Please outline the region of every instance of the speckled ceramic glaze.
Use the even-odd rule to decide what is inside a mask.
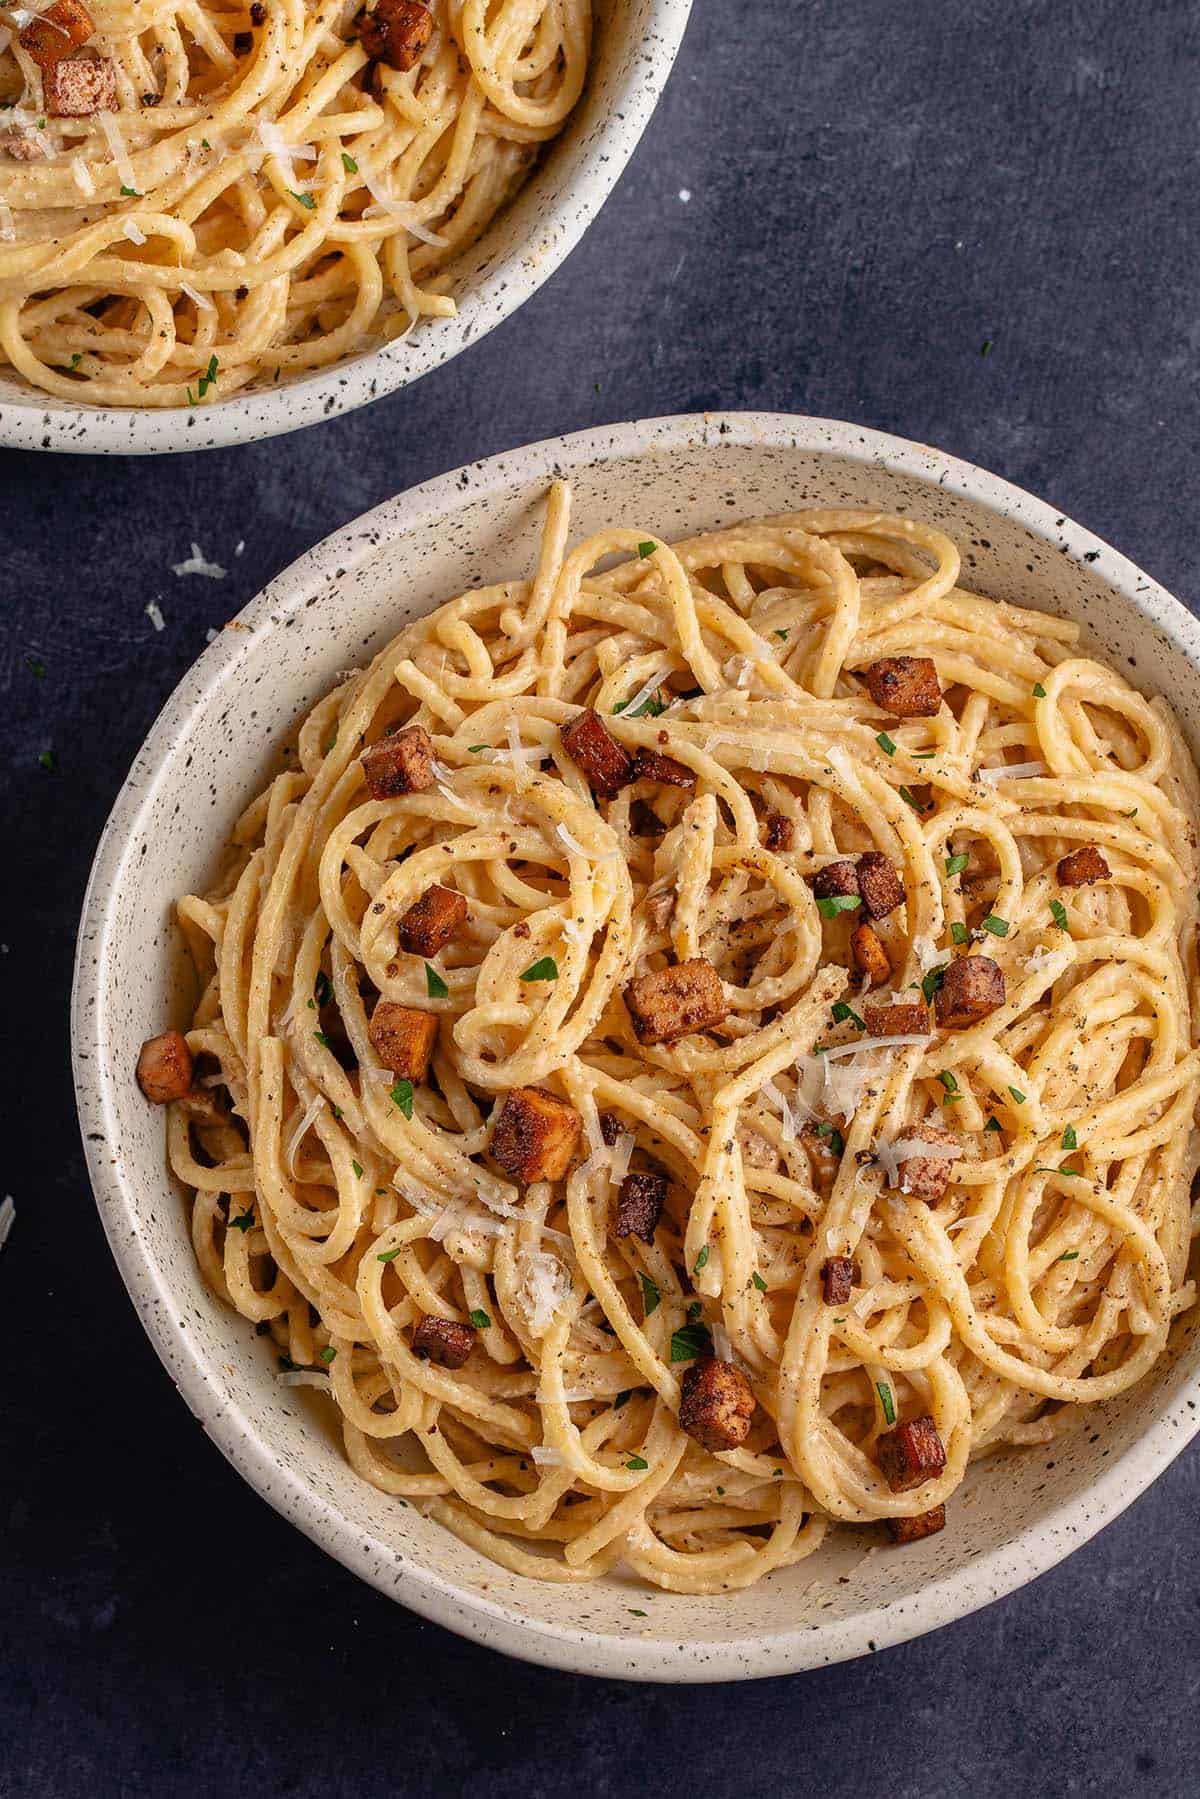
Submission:
[[[967,581],[984,593],[1053,610],[1081,622],[1090,647],[1175,707],[1194,745],[1200,735],[1200,628],[1175,600],[1104,543],[1021,490],[933,450],[841,423],[768,415],[710,415],[616,426],[539,444],[447,475],[388,503],[323,543],[276,580],[206,651],[161,713],[118,798],[95,861],[79,937],[74,1006],[75,1076],[91,1174],[111,1246],[141,1319],[184,1398],[220,1449],[271,1504],[361,1577],[429,1618],[508,1653],[581,1672],[674,1682],[772,1675],[864,1654],[960,1617],[1050,1568],[1129,1504],[1197,1430],[1200,1362],[1195,1320],[1184,1320],[1154,1375],[1106,1407],[1089,1409],[1053,1448],[998,1455],[970,1471],[944,1533],[900,1552],[877,1547],[874,1533],[839,1533],[815,1558],[739,1594],[705,1599],[650,1593],[617,1576],[579,1587],[536,1583],[500,1570],[433,1523],[355,1478],[315,1394],[278,1386],[273,1352],[202,1286],[191,1255],[183,1194],[167,1175],[162,1114],[144,1103],[132,1077],[139,1043],[189,1014],[190,989],[171,921],[176,895],[205,888],[236,812],[260,790],[279,740],[346,667],[364,660],[409,618],[474,583],[527,575],[533,564],[547,483],[558,473],[573,480],[575,538],[614,522],[667,539],[806,504],[870,506],[922,515],[960,543]]]
[[[455,265],[449,290],[460,307],[454,318],[426,321],[399,345],[349,358],[328,368],[270,388],[191,409],[106,409],[66,403],[36,391],[9,373],[0,374],[0,446],[68,453],[147,454],[218,447],[286,433],[367,404],[443,364],[498,325],[537,290],[567,257],[603,204],[632,155],[668,77],[689,16],[692,0],[595,0],[596,29],[587,85],[578,106],[520,193]]]

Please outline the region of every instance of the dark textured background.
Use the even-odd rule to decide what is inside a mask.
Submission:
[[[7,1375],[0,1411],[0,1794],[62,1795],[623,1794],[1023,1795],[1197,1793],[1200,1573],[1195,1546],[1200,1444],[1104,1535],[1034,1586],[937,1635],[840,1669],[726,1689],[637,1689],[511,1665],[401,1611],[332,1564],[257,1499],[206,1442],[162,1374],[108,1261],[75,1130],[65,1020],[74,928],[92,849],[117,786],[153,716],[206,635],[322,535],[393,492],[496,449],[595,423],[713,406],[779,408],[857,420],[934,443],[1026,485],[1110,540],[1189,601],[1196,591],[1198,9],[1191,1],[919,0],[699,0],[682,58],[639,154],[583,246],[519,315],[453,364],[367,411],[273,443],[185,458],[83,460],[0,453],[6,845],[15,862],[0,898],[8,1056],[23,1115],[4,1136],[19,1220],[0,1265]],[[232,572],[223,583],[170,575],[193,537]],[[167,619],[159,635],[143,609],[157,599]]]

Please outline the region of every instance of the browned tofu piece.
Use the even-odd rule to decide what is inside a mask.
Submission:
[[[775,853],[787,853],[792,849],[794,840],[794,822],[784,814],[772,812],[767,814],[764,823],[764,843],[766,848]]]
[[[432,1316],[424,1316],[413,1333],[412,1348],[414,1355],[450,1369],[461,1368],[468,1359],[476,1339],[475,1329],[467,1324]]]
[[[801,1126],[800,1140],[808,1156],[813,1175],[814,1185],[819,1189],[825,1189],[831,1186],[837,1175],[844,1150],[844,1142],[840,1132],[830,1125],[821,1127],[810,1121]]]
[[[840,897],[858,897],[860,891],[856,865],[851,860],[840,860],[824,866],[812,879],[812,892],[817,899]]]
[[[618,1194],[615,1234],[619,1238],[635,1235],[647,1244],[652,1242],[664,1208],[668,1189],[667,1176],[660,1172],[630,1171],[622,1182]]]
[[[638,977],[624,989],[624,999],[638,1041],[646,1046],[668,1042],[693,1032],[714,1027],[723,1021],[729,1012],[723,986],[715,967],[706,958],[698,957],[686,960],[672,967]]]
[[[594,793],[610,799],[634,779],[634,760],[612,735],[598,714],[593,709],[587,709],[559,729],[563,745]]]
[[[145,1041],[141,1048],[136,1067],[137,1082],[145,1097],[157,1105],[182,1099],[190,1090],[193,1076],[193,1059],[185,1037],[178,1030],[172,1030]]]
[[[20,129],[0,131],[0,152],[16,160],[23,161],[46,160],[49,154],[45,139],[40,134],[30,133]]]
[[[898,872],[888,857],[878,852],[868,852],[859,858],[857,869],[858,885],[865,911],[871,918],[878,919],[887,916],[904,902],[906,893]]]
[[[832,1306],[848,1303],[858,1275],[857,1265],[853,1259],[847,1256],[837,1256],[826,1259],[821,1268],[822,1294],[825,1303]]]
[[[683,1430],[712,1454],[739,1448],[748,1435],[756,1404],[755,1396],[748,1380],[732,1363],[709,1357],[690,1365],[682,1376],[679,1421]]]
[[[371,799],[381,800],[424,790],[435,782],[434,746],[426,730],[420,726],[408,726],[391,733],[367,748],[360,758]]]
[[[906,656],[884,658],[868,666],[863,672],[871,699],[881,709],[899,718],[935,716],[939,711],[942,697],[935,664],[932,659]]]
[[[86,7],[77,0],[56,0],[54,4],[32,19],[20,33],[18,40],[21,47],[43,71],[67,57],[89,39],[95,31],[95,24]]]
[[[578,1146],[583,1123],[571,1104],[540,1088],[520,1088],[507,1094],[500,1108],[492,1135],[491,1154],[503,1170],[521,1184],[560,1180],[566,1175]]]
[[[1059,860],[1057,867],[1057,876],[1060,884],[1069,887],[1083,886],[1111,878],[1111,871],[1104,857],[1098,849],[1090,845],[1086,845]]]
[[[911,1155],[899,1164],[896,1185],[892,1190],[933,1203],[940,1201],[949,1183],[954,1166],[954,1159],[943,1156]],[[914,1128],[901,1130],[901,1139],[912,1139],[949,1148],[958,1147],[957,1138],[936,1123],[928,1122]]]
[[[935,997],[935,1011],[938,1024],[948,1028],[968,1026],[985,1017],[1004,1004],[1006,995],[1005,978],[998,964],[990,958],[980,955],[969,955],[949,963]]]
[[[465,898],[453,890],[435,883],[421,895],[400,919],[397,930],[399,946],[411,954],[427,957],[436,956],[454,936],[466,920],[468,908]]]
[[[891,1518],[887,1520],[888,1531],[893,1541],[898,1544],[906,1544],[918,1541],[941,1531],[946,1525],[945,1505],[939,1505],[914,1517]]]
[[[378,0],[373,9],[358,16],[359,41],[368,57],[380,61],[401,72],[412,69],[420,60],[431,39],[434,21],[430,9],[416,0]]]
[[[634,779],[643,779],[687,789],[693,788],[696,783],[695,771],[671,756],[639,747],[634,758]]]
[[[924,1005],[913,1003],[902,1003],[885,1006],[864,1005],[863,1011],[868,1035],[874,1037],[925,1034],[929,1033],[929,1017],[927,1009]]]
[[[110,59],[93,52],[86,52],[49,65],[42,73],[43,95],[47,112],[54,117],[87,117],[101,111],[117,111],[115,67]]]
[[[898,1492],[912,1489],[941,1473],[946,1465],[945,1451],[932,1417],[923,1415],[880,1436],[877,1443],[878,1464],[891,1489]]]
[[[854,926],[850,936],[850,947],[854,965],[876,987],[887,981],[891,973],[891,965],[880,937],[871,924],[865,922]]]
[[[369,1039],[383,1065],[397,1075],[415,1083],[425,1080],[438,1030],[438,1018],[435,1014],[382,999],[376,1004],[369,1026]]]

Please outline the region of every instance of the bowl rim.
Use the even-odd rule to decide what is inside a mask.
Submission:
[[[355,410],[417,381],[487,336],[536,293],[569,256],[600,211],[632,157],[673,69],[694,0],[648,0],[647,29],[611,95],[607,112],[574,173],[540,221],[535,234],[492,265],[484,279],[463,296],[457,313],[406,340],[407,353],[364,352],[277,388],[246,392],[201,409],[73,406],[33,390],[19,401],[0,397],[0,447],[63,454],[139,455],[186,452],[249,443],[295,431]]]
[[[1099,577],[1136,613],[1159,626],[1183,655],[1200,667],[1200,625],[1175,598],[1116,550],[1051,506],[991,473],[927,446],[853,424],[786,414],[740,412],[696,414],[628,422],[547,439],[443,474],[385,502],[338,530],[291,564],[238,614],[239,630],[222,632],[187,671],[157,717],[121,788],[98,845],[83,904],[72,989],[72,1058],[81,1129],[90,1176],[110,1248],[144,1327],[171,1378],[218,1448],[264,1499],[347,1568],[420,1615],[511,1656],[548,1667],[615,1678],[688,1683],[767,1677],[835,1663],[902,1642],[968,1615],[1047,1571],[1102,1529],[1141,1494],[1200,1429],[1200,1372],[1182,1384],[1141,1435],[1079,1494],[1062,1501],[1003,1544],[911,1595],[842,1619],[826,1619],[757,1637],[641,1640],[528,1619],[515,1607],[388,1554],[388,1580],[379,1578],[382,1547],[270,1452],[246,1407],[230,1398],[214,1360],[207,1364],[177,1321],[167,1282],[131,1222],[136,1213],[132,1185],[117,1154],[111,1058],[106,1055],[106,958],[120,868],[183,728],[235,676],[251,645],[336,575],[350,572],[399,536],[485,497],[507,498],[515,487],[584,468],[712,444],[824,452],[908,474],[1004,513]]]

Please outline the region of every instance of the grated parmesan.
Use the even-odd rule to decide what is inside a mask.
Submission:
[[[224,579],[227,572],[224,567],[206,559],[197,543],[192,542],[190,556],[179,564],[172,565],[173,573],[178,577],[195,574],[214,579]]]
[[[14,1225],[16,1212],[15,1203],[11,1195],[6,1195],[0,1205],[0,1250],[4,1247],[12,1231]]]
[[[628,701],[622,709],[622,713],[625,717],[632,718],[636,716],[640,709],[657,690],[672,670],[668,667],[656,671]]]
[[[979,779],[994,783],[1004,780],[1033,778],[1046,775],[1050,772],[1046,764],[1039,760],[1003,765],[991,768],[982,768],[977,771]]]
[[[422,242],[437,247],[443,247],[449,243],[449,239],[425,226],[413,216],[416,210],[412,202],[398,200],[385,191],[375,176],[364,175],[363,183],[372,197],[373,204],[364,209],[363,217],[377,216],[381,213],[400,219],[408,233]]]
[[[524,1269],[521,1292],[531,1332],[536,1336],[543,1336],[570,1294],[570,1277],[562,1262],[554,1255],[541,1251],[536,1251],[523,1257]]]
[[[95,116],[107,141],[122,185],[135,190],[138,185],[133,164],[124,139],[113,115],[102,111]]]
[[[95,192],[95,182],[81,155],[75,155],[70,162],[72,177],[76,186],[85,197],[91,197]]]
[[[147,242],[146,234],[141,231],[134,221],[128,219],[123,226],[123,236],[136,246],[142,246]]]
[[[317,1094],[306,1109],[289,1141],[285,1157],[285,1163],[290,1173],[294,1178],[296,1174],[295,1159],[297,1151],[304,1137],[325,1104],[323,1095]]]
[[[629,1132],[622,1132],[611,1151],[609,1173],[610,1184],[615,1186],[621,1183],[628,1172],[631,1158],[635,1144],[635,1136]]]
[[[156,632],[161,632],[165,627],[165,619],[158,602],[152,601],[145,606],[145,614],[150,620]]]
[[[561,1466],[565,1465],[563,1458],[559,1453],[542,1445],[531,1447],[529,1452],[530,1458],[537,1466]]]
[[[312,1387],[328,1392],[330,1391],[328,1376],[315,1370],[298,1369],[285,1371],[276,1375],[277,1383],[285,1387]]]

